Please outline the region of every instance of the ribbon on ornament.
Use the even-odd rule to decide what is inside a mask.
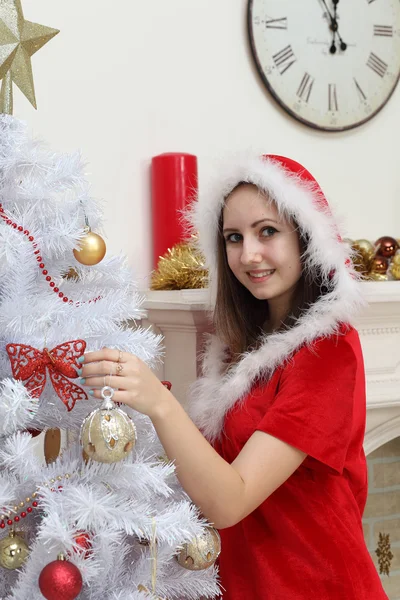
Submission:
[[[83,355],[86,348],[86,342],[80,339],[62,343],[51,350],[45,348],[41,351],[31,346],[22,344],[7,344],[6,349],[11,363],[12,373],[15,379],[23,381],[24,385],[33,397],[40,398],[46,383],[48,370],[51,381],[55,391],[70,412],[73,408],[77,400],[87,399],[87,393],[68,379],[77,378],[76,363],[77,359]]]

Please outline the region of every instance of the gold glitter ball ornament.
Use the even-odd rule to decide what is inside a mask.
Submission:
[[[359,239],[354,241],[352,245],[355,250],[359,252],[367,258],[365,259],[367,259],[371,260],[375,253],[375,248],[373,244],[369,241],[365,239]]]
[[[121,461],[129,455],[136,443],[136,428],[131,418],[122,410],[117,407],[112,400],[112,396],[115,391],[107,385],[102,391],[104,402],[100,408],[93,411],[86,417],[82,424],[81,429],[80,439],[83,449],[83,453],[85,460],[89,458],[97,462],[104,463],[113,463]]]
[[[221,551],[221,539],[217,530],[210,526],[205,528],[204,533],[197,537],[189,543],[184,544],[182,548],[177,555],[176,558],[179,565],[186,569],[194,571],[207,569],[215,563]]]
[[[25,541],[13,531],[11,531],[8,536],[0,540],[0,566],[9,570],[14,570],[19,568],[23,565],[29,554],[29,548]]]
[[[372,243],[365,239],[360,239],[354,241],[351,245],[352,250],[356,252],[355,253],[352,258],[355,270],[360,273],[364,274],[364,275],[368,273],[371,261],[375,253],[375,249]]]
[[[395,280],[400,280],[400,252],[398,251],[393,258],[392,261],[390,268],[390,271],[392,275]]]
[[[79,249],[74,249],[73,252],[74,256],[79,263],[88,266],[92,266],[101,262],[106,253],[106,245],[102,237],[88,229],[87,230],[85,235],[79,242]]]
[[[152,273],[151,290],[170,290],[193,289],[205,288],[208,284],[208,271],[205,266],[204,258],[194,246],[194,244],[189,241],[177,244],[159,259],[157,269]]]

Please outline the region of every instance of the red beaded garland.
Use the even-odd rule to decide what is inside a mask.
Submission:
[[[23,228],[6,216],[4,209],[0,202],[0,216],[6,223],[10,225],[15,229],[27,236],[30,242],[34,242],[35,240],[34,236],[31,235],[29,230]],[[40,254],[40,250],[38,248],[36,251],[37,245],[36,241],[32,245],[35,250],[33,255],[39,255],[36,258],[37,262],[40,262],[39,266],[42,270],[42,274],[46,276],[46,280],[55,293],[59,293],[59,288],[54,286],[56,285],[52,280],[51,276],[48,276],[48,271],[44,270],[45,264],[41,262],[43,260]],[[57,295],[66,303],[73,304],[75,303],[66,297],[62,292]],[[99,296],[92,301],[95,302],[102,298]],[[76,302],[75,305],[80,306],[81,302]],[[87,303],[91,303],[90,299]]]

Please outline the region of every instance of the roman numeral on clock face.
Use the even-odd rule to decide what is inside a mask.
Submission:
[[[366,101],[367,98],[364,92],[355,78],[353,78],[356,88],[359,94],[361,99],[364,101]]]
[[[314,78],[313,78],[306,72],[303,77],[300,83],[299,87],[297,91],[297,96],[306,102],[308,102],[313,86],[314,82]]]
[[[338,111],[338,102],[337,97],[336,84],[328,84],[328,107],[329,111]]]
[[[369,67],[376,73],[381,77],[385,77],[384,76],[387,70],[388,66],[385,62],[372,52],[371,52],[367,62],[367,66]]]
[[[393,26],[375,25],[374,26],[374,36],[393,37]]]
[[[287,29],[288,27],[287,17],[282,18],[272,19],[267,20],[265,24],[266,28],[273,29]]]
[[[273,60],[281,75],[285,73],[296,61],[296,59],[292,49],[290,45],[288,45],[280,51],[273,56]]]

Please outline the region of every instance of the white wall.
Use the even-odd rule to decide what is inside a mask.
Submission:
[[[283,112],[264,89],[254,68],[248,47],[246,28],[246,0],[23,0],[25,19],[60,29],[61,33],[32,58],[38,106],[37,113],[16,88],[14,115],[28,121],[33,132],[43,137],[57,150],[81,150],[88,163],[87,173],[92,183],[94,195],[104,200],[109,251],[127,253],[142,288],[146,287],[151,265],[149,162],[153,155],[167,151],[191,152],[199,157],[200,184],[210,167],[210,157],[221,152],[263,143],[266,152],[286,154],[304,163],[315,175],[346,221],[349,236],[374,239],[384,234],[400,237],[400,174],[398,143],[400,128],[400,86],[382,112],[369,123],[358,129],[339,134],[317,132],[298,123]]]

